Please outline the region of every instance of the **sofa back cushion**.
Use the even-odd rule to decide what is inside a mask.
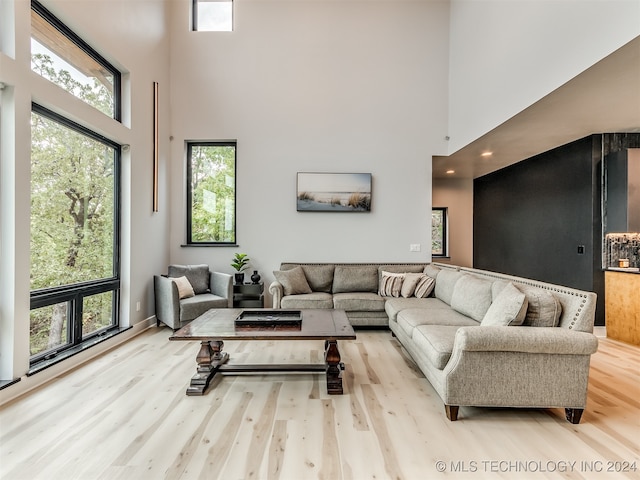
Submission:
[[[210,277],[209,266],[206,264],[201,264],[199,265],[169,265],[168,270],[168,276],[174,278],[185,276],[193,288],[195,294],[209,293],[210,289],[209,285],[210,281]]]
[[[305,276],[312,291],[319,292],[331,293],[335,267],[332,263],[325,265],[302,265]]]
[[[435,288],[435,296],[449,305],[451,305],[451,300],[453,293],[454,287],[457,281],[464,275],[457,271],[441,269],[437,276]]]
[[[492,302],[492,292],[491,287],[493,282],[471,275],[464,275],[455,283],[450,304],[454,310],[467,316],[481,323]],[[438,276],[436,283],[436,289],[438,283],[442,277],[443,271]]]
[[[378,290],[378,267],[374,265],[350,265],[348,266],[336,265],[334,275],[332,289],[333,293],[356,292],[371,292],[376,293]]]
[[[437,279],[438,274],[442,269],[434,265],[430,264],[429,264],[424,267],[424,273],[434,279]]]

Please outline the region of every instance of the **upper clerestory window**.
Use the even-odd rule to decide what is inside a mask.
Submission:
[[[121,75],[119,71],[36,0],[31,1],[31,66],[32,70],[105,114],[119,121],[121,120],[121,105],[120,95]]]
[[[192,12],[193,20],[192,27],[193,31],[233,31],[233,0],[193,0]]]

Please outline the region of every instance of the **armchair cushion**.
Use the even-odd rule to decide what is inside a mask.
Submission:
[[[185,276],[189,281],[193,288],[195,294],[210,293],[209,279],[209,266],[205,264],[199,265],[170,265],[168,268],[168,276],[173,278]]]

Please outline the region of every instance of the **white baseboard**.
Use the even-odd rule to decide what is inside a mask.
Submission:
[[[20,381],[14,383],[0,390],[0,406],[12,401],[36,388],[37,388],[82,365],[118,346],[126,342],[151,327],[156,325],[156,317],[152,316],[134,325],[129,329],[77,354],[70,357],[48,368],[30,376],[25,375],[20,378]]]

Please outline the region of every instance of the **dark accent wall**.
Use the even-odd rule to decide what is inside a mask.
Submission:
[[[600,179],[601,135],[595,135],[565,145],[474,180],[474,267],[511,274],[596,292],[604,307],[604,278],[601,266]],[[598,308],[596,325],[604,325],[604,308]]]
[[[560,284],[597,293],[596,325],[604,325],[604,273],[602,269],[602,213],[601,208],[602,162],[615,161],[629,148],[640,146],[640,134],[621,134],[608,133],[593,135],[559,147],[474,180],[473,267]]]

